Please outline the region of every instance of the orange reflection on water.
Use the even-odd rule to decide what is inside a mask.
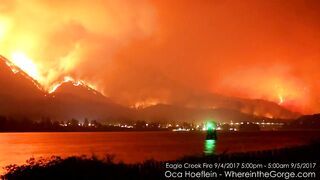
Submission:
[[[165,160],[172,160],[189,155],[199,155],[203,154],[204,149],[203,145],[205,137],[205,133],[197,132],[77,132],[75,133],[0,133],[0,166],[3,167],[10,164],[23,164],[31,157],[50,157],[53,155],[58,155],[64,157],[74,155],[92,155],[93,153],[101,157],[107,154],[112,154],[116,156],[116,161],[122,160],[127,163],[141,162],[148,159]],[[210,151],[214,151],[218,154],[224,152],[230,153],[270,149],[309,143],[311,139],[320,138],[320,133],[316,131],[310,131],[306,132],[252,132],[218,133],[219,141],[216,141],[215,146],[210,146]],[[4,173],[1,169],[0,174]]]

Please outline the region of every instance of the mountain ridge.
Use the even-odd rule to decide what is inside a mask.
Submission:
[[[81,83],[76,84],[70,81],[61,83],[54,92],[50,93],[44,90],[39,83],[18,67],[14,65],[4,57],[0,55],[0,87],[0,113],[11,115],[17,111],[17,114],[28,116],[28,114],[37,115],[40,117],[47,116],[59,119],[62,118],[78,118],[113,119],[128,118],[137,119],[145,118],[149,119],[162,113],[161,118],[191,119],[191,117],[196,118],[203,118],[207,115],[213,115],[212,112],[216,111],[216,115],[222,109],[227,109],[230,113],[235,114],[241,119],[250,116],[255,116],[273,118],[294,119],[300,114],[292,112],[281,106],[273,102],[257,99],[252,100],[248,99],[232,97],[228,97],[215,94],[209,94],[203,97],[202,105],[206,105],[206,108],[199,106],[201,108],[188,108],[185,104],[178,107],[173,104],[167,106],[165,110],[156,108],[162,106],[146,107],[143,111],[126,107],[116,103],[112,100],[99,92]],[[157,111],[148,114],[152,108]],[[227,116],[229,113],[223,113]],[[187,117],[189,114],[190,118]]]

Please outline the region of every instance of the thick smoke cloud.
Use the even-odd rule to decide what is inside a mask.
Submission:
[[[127,0],[117,1],[33,1],[5,1],[0,6],[0,52],[10,58],[12,51],[22,51],[34,60],[43,77],[38,81],[47,86],[67,75],[90,82],[106,95],[123,104],[129,105],[160,102],[164,103],[199,104],[199,99],[206,99],[206,94],[215,93],[246,98],[264,99],[276,102],[294,110],[307,113],[320,111],[319,93],[320,41],[320,3],[316,0],[304,0],[281,1],[265,0],[259,1],[251,0],[239,1],[235,0],[193,1],[131,1]]]
[[[17,0],[15,1],[7,1],[1,2],[0,9],[0,26],[2,30],[0,34],[1,47],[1,53],[9,58],[16,52],[25,54],[29,58],[33,60],[41,74],[37,80],[47,87],[52,83],[65,75],[76,72],[81,72],[85,75],[88,69],[83,69],[80,64],[90,64],[89,68],[105,66],[112,64],[112,58],[116,50],[128,43],[131,39],[138,38],[142,38],[148,36],[152,33],[154,25],[154,11],[149,3],[142,1],[135,3],[127,0],[113,1],[109,0],[105,1],[52,1],[32,0],[28,2]]]

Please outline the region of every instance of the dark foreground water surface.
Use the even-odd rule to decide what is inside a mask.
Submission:
[[[204,142],[205,134],[198,132],[84,132],[66,133],[62,132],[54,133],[0,133],[0,167],[3,167],[10,164],[23,164],[31,157],[49,157],[53,155],[65,156],[78,155],[90,155],[94,154],[101,156],[108,154],[112,154],[116,156],[116,160],[121,160],[128,163],[139,162],[152,158],[158,160],[173,160],[188,155],[197,155],[210,152],[214,150],[217,153],[241,152],[270,149],[306,144],[313,140],[320,138],[320,131],[303,131],[299,132],[253,132],[219,133],[217,142],[208,141]],[[4,171],[0,168],[0,173]]]

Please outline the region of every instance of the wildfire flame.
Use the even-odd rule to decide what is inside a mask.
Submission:
[[[278,90],[278,95],[277,93],[278,97],[278,104],[281,105],[285,102],[285,98],[284,97],[285,93],[284,88],[277,86]]]
[[[129,107],[137,109],[142,109],[147,107],[152,106],[159,104],[166,104],[166,102],[164,101],[162,101],[158,99],[155,99],[151,98],[153,99],[148,99],[143,101],[139,101]]]
[[[19,72],[19,69],[12,63],[6,60],[5,62],[7,66],[11,69],[11,71],[15,74]]]
[[[17,66],[13,63],[2,56],[0,54],[0,59],[3,60],[10,69],[14,74],[20,73],[20,74],[28,79],[32,80],[31,81],[38,89],[43,90],[43,87],[34,79],[28,74],[21,69],[21,68]]]
[[[278,94],[279,102],[278,103],[279,105],[283,104],[285,100],[284,101],[284,97],[280,94]]]
[[[96,88],[94,85],[90,84],[87,82],[83,80],[76,80],[73,78],[69,76],[65,76],[63,81],[60,82],[52,86],[51,89],[47,92],[50,94],[54,93],[61,85],[65,83],[70,82],[75,86],[83,86],[88,88],[88,90],[95,90],[94,92],[95,94]]]
[[[11,70],[14,74],[20,73],[28,78],[31,78],[33,83],[41,90],[45,91],[46,88],[41,86],[38,82],[42,82],[40,81],[45,78],[40,75],[37,66],[33,61],[33,60],[27,57],[24,53],[16,51],[16,52],[12,53],[12,61],[7,60],[7,59],[1,56],[0,57],[4,60],[6,64]],[[63,83],[71,82],[74,86],[83,86],[88,88],[88,90],[93,90],[94,93],[97,93],[97,87],[83,80],[75,80],[73,77],[69,76],[65,76],[63,81],[59,82],[55,84],[50,87],[49,88],[47,92],[50,94],[55,92]]]
[[[41,78],[39,74],[38,69],[35,63],[23,53],[21,52],[13,52],[12,55],[11,59],[13,64],[21,69],[25,72],[31,77],[36,80],[39,81],[41,80]]]

